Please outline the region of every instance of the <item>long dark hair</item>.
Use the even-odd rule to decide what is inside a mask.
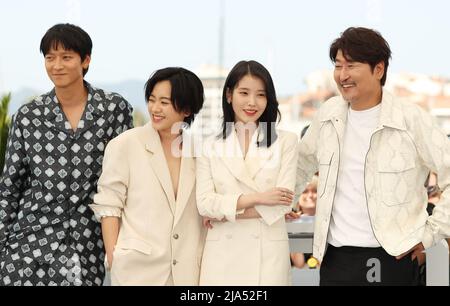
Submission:
[[[227,100],[227,92],[232,93],[241,79],[247,75],[250,75],[258,78],[262,80],[265,86],[267,101],[267,106],[258,121],[259,123],[258,132],[262,133],[263,137],[261,141],[258,140],[257,147],[261,146],[270,147],[278,138],[275,127],[278,118],[281,118],[281,114],[278,108],[279,104],[276,97],[276,92],[271,75],[265,67],[256,61],[241,61],[235,65],[228,75],[224,86],[222,98],[223,120],[222,131],[218,138],[226,139],[230,135],[232,131],[230,128],[235,121],[235,114],[231,105]]]

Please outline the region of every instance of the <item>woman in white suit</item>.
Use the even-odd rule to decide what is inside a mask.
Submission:
[[[274,86],[269,72],[260,64],[254,61],[242,61],[237,64],[228,75],[224,88],[222,101],[224,116],[223,129],[219,136],[210,140],[204,148],[203,156],[197,159],[197,205],[200,213],[204,217],[204,223],[208,230],[201,267],[200,285],[290,285],[290,270],[289,247],[284,215],[291,210],[295,180],[295,166],[297,162],[297,138],[295,134],[276,130],[275,126],[279,112]]]
[[[167,68],[156,71],[146,84],[145,95],[151,120],[147,125],[133,129],[121,135],[109,143],[106,149],[103,165],[103,171],[98,183],[98,192],[91,207],[102,224],[103,237],[107,256],[107,264],[111,269],[111,285],[198,285],[200,264],[204,241],[204,228],[196,206],[195,185],[195,162],[193,156],[186,148],[181,126],[190,124],[203,105],[203,85],[195,74],[183,68]]]

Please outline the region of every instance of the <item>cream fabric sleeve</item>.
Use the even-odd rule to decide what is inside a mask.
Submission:
[[[225,218],[231,222],[235,222],[236,216],[239,212],[237,209],[237,202],[242,193],[236,193],[224,194],[224,195],[216,193],[214,185],[213,176],[211,172],[210,161],[209,157],[201,156],[196,159],[197,183],[196,182],[197,205],[199,213],[202,216],[221,220]]]
[[[298,154],[298,137],[292,133],[285,132],[285,138],[282,145],[280,157],[281,159],[281,166],[277,178],[276,187],[282,187],[294,191],[296,179],[296,174]],[[282,205],[271,206],[265,205],[256,205],[255,208],[258,212],[266,224],[271,225],[278,221],[279,219],[284,218],[287,213],[291,211],[293,202],[290,206]]]
[[[121,217],[123,208],[126,202],[127,193],[129,178],[129,171],[127,145],[122,142],[122,137],[120,136],[110,141],[105,150],[102,172],[98,182],[97,193],[94,197],[94,201],[89,207],[94,211],[96,218],[100,221],[102,217]]]

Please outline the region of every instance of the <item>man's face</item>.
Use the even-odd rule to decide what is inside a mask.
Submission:
[[[381,92],[381,85],[380,81],[384,74],[384,63],[382,62],[376,65],[372,72],[371,66],[367,63],[357,62],[352,60],[347,55],[347,60],[344,56],[342,50],[338,50],[336,57],[334,73],[334,78],[338,88],[344,99],[352,105],[352,108],[357,110],[359,108],[365,109],[364,105],[373,106],[371,103],[378,98],[377,97]]]
[[[54,84],[56,88],[67,88],[72,85],[83,81],[83,70],[88,68],[90,62],[90,58],[88,55],[83,62],[79,54],[71,50],[65,50],[59,43],[56,49],[52,47],[45,56],[45,65],[48,76]]]

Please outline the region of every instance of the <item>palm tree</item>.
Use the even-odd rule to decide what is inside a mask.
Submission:
[[[9,115],[8,117],[8,112],[9,106],[11,99],[11,95],[9,92],[9,94],[2,96],[1,100],[0,109],[0,172],[4,171],[3,170],[5,155],[6,148],[8,137],[9,130],[11,122]]]

